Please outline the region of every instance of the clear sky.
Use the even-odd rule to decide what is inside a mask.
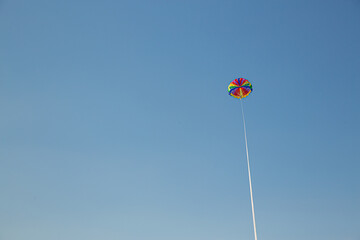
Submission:
[[[254,92],[244,101],[258,234],[258,240],[360,240],[360,126],[360,0],[246,1],[185,0],[181,1],[108,0],[96,1],[1,0],[0,7],[0,240],[7,240],[170,240],[228,240],[253,239],[251,212],[240,102],[227,94],[227,85],[236,77],[245,77],[253,84]]]

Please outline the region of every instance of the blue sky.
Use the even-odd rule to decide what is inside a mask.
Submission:
[[[0,231],[0,240],[98,239],[155,240],[218,240],[253,239],[253,235],[240,102],[227,94],[227,85],[236,77],[246,77],[253,85],[254,91],[244,102],[253,184],[258,239],[276,240],[335,239],[360,240],[359,110],[360,22],[360,2],[356,0],[306,1],[88,1],[2,0],[0,4]]]

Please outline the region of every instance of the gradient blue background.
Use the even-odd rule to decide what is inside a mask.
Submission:
[[[244,101],[253,183],[256,215],[259,240],[320,240],[360,240],[360,163],[359,159],[360,113],[360,0],[250,1],[109,1],[92,1],[2,0],[0,7],[0,240],[96,240],[100,239],[115,240],[226,240],[253,239],[253,235],[240,102],[228,96],[227,85],[240,75],[252,81],[254,92]]]

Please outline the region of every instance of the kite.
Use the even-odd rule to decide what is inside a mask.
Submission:
[[[236,98],[244,98],[248,96],[252,91],[252,86],[250,82],[246,79],[242,78],[237,78],[239,79],[235,79],[233,82],[232,81],[228,87],[229,95],[230,95]]]
[[[243,102],[243,98],[247,97],[252,91],[252,86],[250,82],[246,79],[242,78],[237,78],[233,82],[232,81],[228,87],[229,96],[230,95],[241,100],[241,106],[243,122],[245,140],[245,144],[247,161],[248,172],[249,182],[250,193],[252,212],[253,223],[254,233],[255,240],[257,240],[257,236],[255,219],[255,215],[253,197],[252,188],[251,177],[249,160],[248,147],[247,141],[246,130],[245,120],[242,102]]]

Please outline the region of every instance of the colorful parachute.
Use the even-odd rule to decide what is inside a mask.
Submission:
[[[233,82],[232,81],[228,87],[228,89],[229,95],[230,95],[236,98],[244,98],[248,96],[253,89],[251,84],[247,79],[241,78],[237,78],[239,79],[235,79]]]

